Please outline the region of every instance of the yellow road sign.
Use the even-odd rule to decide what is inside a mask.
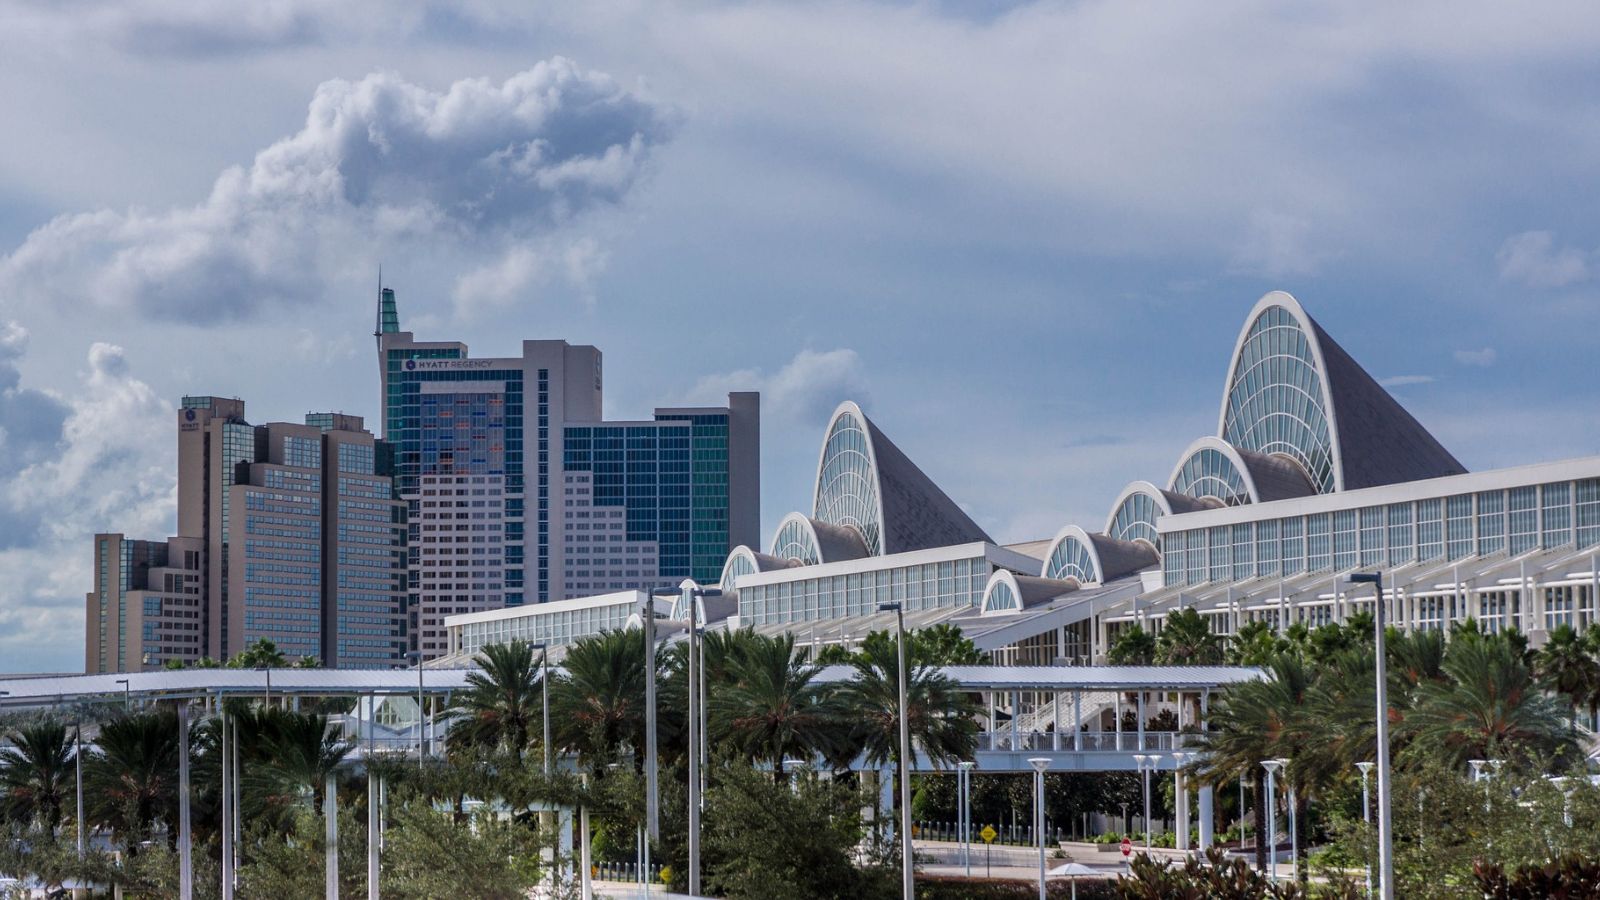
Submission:
[[[978,833],[985,843],[990,843],[999,835],[992,825],[987,825]]]

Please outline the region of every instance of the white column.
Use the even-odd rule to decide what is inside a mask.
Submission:
[[[1208,785],[1202,785],[1199,789],[1199,820],[1198,825],[1199,849],[1202,853],[1210,848],[1213,842],[1213,823],[1214,819],[1213,802],[1213,788]]]
[[[179,840],[180,862],[180,895],[183,900],[193,900],[193,876],[191,810],[191,792],[189,742],[189,707],[187,701],[180,701],[178,708],[179,742]]]
[[[1174,771],[1175,794],[1176,840],[1176,849],[1186,851],[1190,849],[1189,834],[1189,794],[1187,780],[1181,770]]]
[[[895,770],[892,765],[881,770],[879,776],[879,809],[883,811],[881,820],[884,827],[885,840],[892,843],[895,839],[896,833],[896,818],[893,814],[895,789]]]
[[[1075,689],[1073,692],[1074,708],[1073,748],[1076,752],[1081,750],[1082,721],[1081,710],[1081,689]]]
[[[1058,752],[1061,748],[1061,714],[1062,696],[1060,691],[1054,691],[1051,695],[1053,718],[1052,743],[1052,749]]]

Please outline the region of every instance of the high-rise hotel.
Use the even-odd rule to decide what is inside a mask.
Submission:
[[[393,291],[381,293],[377,340],[382,387],[384,439],[394,450],[395,488],[409,510],[408,589],[414,646],[430,659],[447,651],[444,616],[680,582],[685,577],[709,582],[717,577],[730,549],[759,535],[759,394],[731,393],[726,408],[657,408],[651,421],[602,420],[602,358],[599,349],[555,340],[524,340],[520,358],[473,358],[464,343],[419,341],[401,329]]]
[[[136,540],[112,533],[95,535],[95,587],[87,594],[86,669],[89,673],[157,668],[172,660],[226,659],[261,638],[269,639],[291,659],[312,657],[334,667],[403,665],[408,641],[405,617],[405,506],[395,499],[385,450],[357,417],[333,413],[310,413],[304,423],[249,424],[242,400],[201,396],[184,398],[178,413],[178,535],[163,541]]]

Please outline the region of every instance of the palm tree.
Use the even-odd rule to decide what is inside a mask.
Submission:
[[[841,706],[830,689],[814,680],[823,667],[803,661],[794,649],[794,636],[764,637],[753,635],[729,668],[728,677],[710,699],[710,729],[750,759],[771,761],[777,781],[784,778],[784,759],[790,757],[838,756],[849,731]]]
[[[1254,621],[1244,624],[1228,639],[1224,654],[1224,660],[1228,665],[1249,666],[1265,666],[1272,657],[1286,649],[1286,643],[1276,635],[1271,625],[1262,621]]]
[[[865,642],[851,665],[855,670],[853,679],[839,687],[839,700],[855,719],[851,731],[850,753],[864,752],[867,762],[874,765],[899,760],[898,652],[893,642]],[[912,660],[907,685],[907,704],[910,738],[937,766],[968,758],[976,748],[977,709],[970,696],[961,691],[959,685],[930,666]]]
[[[170,833],[176,836],[177,786],[179,748],[177,716],[171,711],[156,711],[117,718],[103,725],[96,743],[98,749],[85,760],[85,794],[89,817],[112,830],[130,846],[145,836],[158,819],[168,824]]]
[[[1600,704],[1600,664],[1592,653],[1589,642],[1568,624],[1561,624],[1549,632],[1547,643],[1536,655],[1536,665],[1539,678],[1550,689],[1566,697],[1572,708],[1588,707],[1590,724],[1594,722],[1596,706]]]
[[[353,744],[343,740],[330,728],[328,716],[275,709],[261,709],[247,728],[241,721],[241,746],[252,746],[244,743],[246,730],[255,732],[253,759],[244,771],[242,787],[254,806],[271,814],[280,813],[297,804],[312,800],[353,749]]]
[[[458,722],[450,733],[451,744],[501,749],[510,752],[519,766],[537,728],[542,729],[543,687],[541,680],[541,660],[530,645],[520,640],[507,644],[492,644],[483,648],[477,659],[479,667],[467,675],[468,688],[453,705]]]
[[[1108,651],[1107,660],[1111,665],[1151,665],[1156,652],[1156,640],[1140,626],[1134,625],[1118,634]]]
[[[1153,660],[1160,665],[1209,665],[1220,664],[1223,660],[1223,641],[1218,635],[1212,632],[1207,619],[1192,608],[1183,608],[1168,615],[1157,641]]]
[[[1230,686],[1211,707],[1207,730],[1194,737],[1193,748],[1201,753],[1195,774],[1214,785],[1223,786],[1243,777],[1255,782],[1256,803],[1255,813],[1258,833],[1264,832],[1266,822],[1264,761],[1287,756],[1293,761],[1308,729],[1303,712],[1312,683],[1312,672],[1299,654],[1282,652],[1268,661],[1269,678]],[[1266,844],[1257,841],[1257,865],[1266,868]]]
[[[38,824],[53,833],[60,825],[67,796],[71,792],[75,758],[72,737],[63,723],[46,722],[22,728],[8,736],[12,746],[0,751],[0,818]]]
[[[621,747],[631,749],[638,762],[644,750],[645,690],[644,646],[642,629],[607,631],[570,644],[563,665],[565,674],[550,685],[553,736],[559,746],[575,750],[585,763],[602,763],[610,760]]]
[[[1424,682],[1418,689],[1416,707],[1404,722],[1413,742],[1407,750],[1417,758],[1431,759],[1458,766],[1470,758],[1504,758],[1517,751],[1547,759],[1556,758],[1573,749],[1573,740],[1558,702],[1539,687],[1522,645],[1512,635],[1486,634],[1452,640],[1442,666],[1449,680]]]
[[[259,638],[256,642],[247,646],[228,661],[228,668],[280,668],[288,665],[288,660],[284,653],[277,648],[274,642],[266,638]]]

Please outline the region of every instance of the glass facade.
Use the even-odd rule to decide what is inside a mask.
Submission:
[[[1020,602],[1015,593],[1007,582],[1002,580],[995,582],[983,602],[983,611],[987,613],[1015,611],[1020,608]]]
[[[876,614],[879,603],[902,602],[906,611],[935,608],[976,607],[981,603],[984,587],[995,568],[984,555],[978,557],[910,565],[856,573],[799,578],[772,583],[742,585],[739,590],[740,623],[754,625],[831,619]]]
[[[674,418],[670,412],[659,415],[655,423],[622,425],[568,425],[564,431],[563,463],[566,473],[588,473],[592,504],[597,510],[614,509],[624,513],[626,542],[653,542],[658,555],[654,572],[636,571],[630,587],[649,582],[674,583],[688,577],[702,583],[713,583],[721,574],[730,545],[729,522],[728,415],[708,414]]]
[[[1156,528],[1156,521],[1165,511],[1150,494],[1141,491],[1131,494],[1121,502],[1113,515],[1108,534],[1115,539],[1128,541],[1145,540],[1159,551],[1161,547],[1161,537]]]
[[[1227,391],[1222,436],[1229,444],[1253,451],[1285,454],[1301,464],[1320,493],[1331,492],[1336,486],[1328,411],[1324,404],[1324,387],[1307,337],[1294,315],[1279,305],[1265,309],[1251,325],[1241,347]]]
[[[1209,528],[1191,529],[1166,533],[1162,565],[1164,582],[1170,585],[1351,570],[1355,567],[1458,560],[1568,546],[1583,549],[1600,545],[1600,478],[1472,493]],[[1568,523],[1594,522],[1573,530]]]
[[[796,560],[805,565],[813,565],[820,562],[820,552],[808,523],[792,517],[782,525],[774,540],[771,555],[785,559]]]
[[[1252,502],[1243,476],[1230,458],[1221,451],[1212,447],[1204,447],[1191,454],[1179,468],[1173,480],[1171,490],[1194,498],[1213,498],[1230,507]]]
[[[1103,580],[1090,550],[1076,536],[1067,536],[1056,544],[1046,561],[1043,571],[1044,577],[1052,579],[1076,579],[1080,584],[1097,583]]]
[[[475,654],[487,645],[509,643],[518,640],[555,646],[570,644],[582,637],[625,627],[630,615],[637,609],[637,600],[631,599],[615,603],[572,609],[530,607],[524,614],[478,622],[469,622],[453,627],[459,635],[452,643],[457,645],[460,652],[470,655]]]
[[[859,531],[870,554],[879,556],[884,553],[879,494],[879,488],[869,457],[869,439],[865,425],[853,413],[843,412],[835,419],[825,441],[815,498],[815,518],[826,523],[853,526]]]

